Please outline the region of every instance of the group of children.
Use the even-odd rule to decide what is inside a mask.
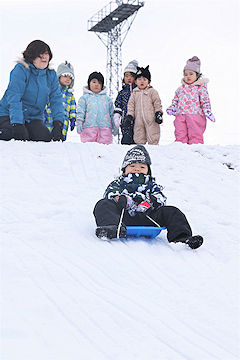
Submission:
[[[118,94],[114,105],[107,93],[107,89],[104,85],[104,76],[99,72],[94,72],[89,75],[87,85],[83,89],[83,94],[80,98],[77,105],[73,94],[74,76],[73,66],[67,62],[60,64],[57,70],[65,111],[65,119],[63,129],[64,140],[66,140],[68,128],[74,130],[75,126],[82,142],[97,142],[111,145],[113,136],[117,135],[120,127],[122,136],[121,143],[129,145],[134,144],[158,144],[160,139],[160,125],[163,121],[163,113],[161,101],[158,93],[151,85],[151,74],[148,67],[138,67],[138,62],[134,60],[128,64],[124,70],[122,90]],[[200,59],[195,56],[188,60],[183,70],[182,84],[176,91],[171,106],[166,109],[167,114],[175,116],[174,124],[175,130],[175,141],[189,144],[204,143],[203,137],[206,127],[206,119],[216,122],[212,112],[207,87],[208,79],[203,77],[200,70]],[[51,132],[53,127],[51,113],[51,105],[47,104],[45,111],[45,123]]]

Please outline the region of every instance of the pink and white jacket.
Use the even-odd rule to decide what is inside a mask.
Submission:
[[[206,78],[201,78],[192,84],[186,84],[182,78],[182,85],[176,90],[174,98],[171,106],[176,109],[175,115],[182,114],[197,114],[201,115],[206,116],[207,110],[211,112],[211,106],[209,96],[207,89],[207,83],[210,81]]]

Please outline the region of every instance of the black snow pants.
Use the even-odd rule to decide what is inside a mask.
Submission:
[[[168,232],[167,237],[169,242],[173,242],[178,239],[182,238],[186,238],[192,235],[192,231],[190,226],[187,220],[185,215],[177,208],[173,206],[164,206],[152,211],[149,216],[161,226],[165,226]],[[117,207],[117,203],[113,200],[105,199],[100,199],[96,204],[94,208],[93,214],[94,214],[97,226],[115,225],[119,224],[120,217],[120,213]],[[133,217],[129,215],[128,211],[124,211],[123,224],[126,226],[156,226],[153,222],[146,217],[145,213],[137,213]]]
[[[25,123],[29,136],[29,140],[36,141],[42,141],[47,142],[51,141],[51,133],[43,122],[44,121],[38,120],[34,120],[30,122],[31,123],[25,122]],[[0,119],[0,140],[11,140],[13,137],[12,127],[11,125],[9,116],[1,116]]]

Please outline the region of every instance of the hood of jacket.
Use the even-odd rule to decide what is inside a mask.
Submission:
[[[93,94],[106,95],[107,93],[107,88],[105,85],[103,88],[100,92],[96,93],[92,92],[89,88],[88,90],[88,86],[87,85],[83,87],[83,95],[88,94]]]
[[[144,91],[142,92],[147,93],[149,90],[150,89],[154,88],[150,85],[149,85],[143,90],[139,89],[138,87],[134,88],[133,92],[134,91],[135,92],[139,92]]]
[[[21,64],[27,69],[29,69],[30,66],[36,69],[34,65],[26,61],[23,57],[19,57],[16,61],[16,63],[20,63]],[[46,69],[53,70],[53,68],[52,68],[50,63],[49,63]]]
[[[209,80],[208,78],[201,78],[201,76],[198,80],[191,84],[187,84],[184,80],[184,77],[181,81],[181,84],[184,85],[199,85],[206,84],[210,81]]]

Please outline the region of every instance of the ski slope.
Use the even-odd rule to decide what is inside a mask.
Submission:
[[[167,204],[177,206],[186,214],[195,234],[201,234],[204,238],[204,245],[195,251],[182,244],[168,244],[165,230],[155,239],[130,239],[108,242],[95,238],[95,224],[92,211],[97,200],[101,198],[106,187],[119,173],[119,168],[128,147],[116,144],[108,145],[75,142],[55,143],[11,142],[1,142],[1,280],[1,360],[217,360],[239,360],[239,145],[222,146],[173,144],[147,147],[153,163],[152,172],[158,182],[164,186],[164,193],[168,198]]]

